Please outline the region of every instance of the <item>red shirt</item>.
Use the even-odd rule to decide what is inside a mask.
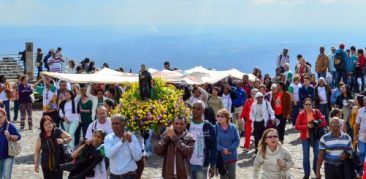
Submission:
[[[274,107],[275,115],[281,115],[283,113],[282,100],[283,93],[278,92],[275,98],[275,105]]]

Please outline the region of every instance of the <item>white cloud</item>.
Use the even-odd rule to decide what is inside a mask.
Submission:
[[[251,0],[251,4],[258,5],[273,5],[275,4],[286,5],[299,4],[304,3],[307,1],[305,0]]]

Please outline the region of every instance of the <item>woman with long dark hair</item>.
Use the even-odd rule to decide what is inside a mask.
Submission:
[[[79,102],[75,97],[72,91],[67,91],[65,94],[65,99],[60,103],[59,110],[59,115],[61,119],[63,122],[63,129],[69,134],[73,137],[73,138],[69,145],[72,151],[73,149],[74,151],[75,143],[75,138],[79,136],[75,136],[75,133],[79,125],[80,117],[80,110],[78,107],[78,102]]]
[[[53,121],[49,116],[46,115],[41,118],[40,127],[41,131],[37,140],[34,156],[35,170],[38,174],[39,170],[39,157],[41,154],[41,165],[44,179],[62,179],[63,173],[60,167],[60,164],[63,163],[63,145],[68,143],[73,139],[70,135],[61,129],[57,128]]]

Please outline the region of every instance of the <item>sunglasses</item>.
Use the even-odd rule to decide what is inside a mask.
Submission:
[[[276,135],[272,135],[274,136],[266,136],[267,139],[277,139],[279,137]]]
[[[225,118],[227,116],[223,115],[216,115],[217,118]]]

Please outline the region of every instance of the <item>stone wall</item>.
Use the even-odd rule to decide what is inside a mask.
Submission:
[[[16,60],[13,58],[4,58],[0,60],[0,74],[5,75],[6,78],[11,81],[15,81],[17,76],[17,75],[21,75],[24,74],[24,70],[22,66],[18,64],[17,60]]]

